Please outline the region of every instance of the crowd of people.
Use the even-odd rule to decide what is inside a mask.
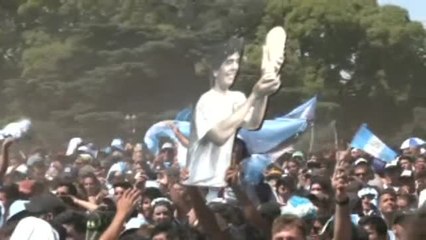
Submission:
[[[426,215],[422,210],[426,197],[426,157],[421,147],[400,150],[402,154],[395,160],[379,166],[374,158],[358,149],[348,149],[344,151],[323,151],[306,155],[302,152],[289,149],[264,170],[261,181],[255,184],[245,182],[244,162],[249,158],[243,141],[235,139],[232,157],[232,163],[225,175],[227,187],[219,189],[217,196],[206,200],[206,195],[212,189],[182,184],[190,174],[186,169],[178,164],[176,146],[172,141],[163,143],[159,154],[153,155],[140,143],[128,143],[116,138],[108,148],[96,149],[92,143],[80,141],[71,152],[53,154],[45,149],[36,149],[27,155],[19,150],[19,144],[8,138],[3,140],[0,167],[0,204],[1,208],[0,227],[0,239],[24,240],[29,239],[155,239],[349,239],[426,239],[420,224]]]
[[[281,86],[280,71],[283,60],[282,56],[274,60],[262,61],[262,74],[248,98],[242,93],[231,89],[237,75],[243,52],[242,40],[231,41],[223,51],[218,51],[212,69],[212,88],[202,95],[194,109],[189,137],[181,133],[178,127],[170,125],[177,139],[160,143],[158,153],[151,152],[142,142],[126,142],[118,138],[105,148],[97,148],[92,142],[79,138],[71,139],[65,152],[53,153],[47,149],[38,148],[30,153],[19,151],[19,143],[12,138],[3,139],[0,163],[0,239],[23,240],[96,240],[139,239],[164,240],[221,239],[274,240],[334,239],[405,240],[426,240],[426,232],[421,227],[426,217],[426,213],[422,208],[426,199],[426,157],[423,143],[401,149],[399,157],[391,161],[376,159],[360,149],[350,148],[344,150],[332,149],[309,153],[287,147],[267,166],[257,165],[249,167],[253,158],[243,139],[239,139],[237,132],[242,128],[256,130],[262,125],[268,100]],[[8,128],[21,133],[20,123]]]

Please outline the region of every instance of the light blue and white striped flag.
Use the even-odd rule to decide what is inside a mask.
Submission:
[[[297,107],[285,115],[280,117],[275,118],[278,119],[289,118],[296,119],[305,119],[309,121],[310,121],[314,120],[317,102],[317,96],[315,96],[310,99]]]
[[[390,148],[382,141],[368,129],[367,124],[362,124],[357,132],[354,137],[351,144],[352,147],[360,149],[378,159],[388,162],[393,160],[397,157],[397,153]]]

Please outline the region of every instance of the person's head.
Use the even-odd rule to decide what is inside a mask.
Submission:
[[[173,220],[173,216],[174,210],[172,202],[169,199],[165,198],[156,198],[158,199],[154,199],[151,203],[152,209],[152,216],[151,218],[154,224],[167,223],[172,221]]]
[[[66,205],[61,199],[54,195],[49,193],[43,193],[45,194],[38,195],[30,198],[30,202],[25,205],[26,211],[32,215],[36,217],[40,218],[48,222],[52,220],[61,213],[66,210]]]
[[[370,173],[371,169],[368,163],[365,159],[357,159],[359,160],[355,161],[355,164],[353,168],[353,175],[358,179],[364,184],[367,184],[370,179]]]
[[[276,183],[276,191],[279,196],[284,199],[287,200],[289,199],[296,189],[297,188],[296,181],[292,176],[283,176],[283,177],[279,179]]]
[[[30,177],[35,180],[44,180],[45,178],[45,174],[47,170],[47,167],[44,162],[40,161],[39,162],[35,162],[30,168]]]
[[[363,211],[366,212],[367,212],[373,209],[374,208],[372,207],[377,205],[377,199],[379,194],[377,190],[375,188],[369,187],[365,187],[358,191],[358,197],[361,201],[361,206]]]
[[[114,193],[114,199],[117,200],[123,195],[126,190],[132,188],[132,185],[128,182],[118,182],[120,183],[116,183],[113,185]]]
[[[303,240],[307,239],[308,231],[304,221],[298,217],[294,215],[284,214],[275,219],[272,226],[272,240]]]
[[[395,218],[392,227],[393,232],[394,232],[397,239],[400,240],[409,240],[408,235],[408,233],[409,225],[412,224],[413,216],[410,214],[403,214],[399,213]]]
[[[285,166],[285,170],[287,170],[288,174],[294,177],[297,177],[299,173],[300,167],[300,163],[298,159],[293,157],[286,162]]]
[[[423,155],[421,155],[417,157],[415,161],[415,170],[416,172],[420,172],[426,170],[426,157]]]
[[[179,239],[179,233],[171,223],[159,223],[161,224],[157,224],[152,231],[150,240],[151,239],[154,240],[170,240]]]
[[[368,234],[368,239],[371,240],[387,240],[387,231],[388,229],[386,223],[384,219],[378,216],[368,216],[364,218],[363,218],[359,221],[359,225],[364,228],[364,229]]]
[[[100,183],[98,179],[97,179],[95,175],[90,173],[83,176],[82,177],[82,184],[87,196],[94,196],[99,193],[100,189]]]
[[[67,210],[59,214],[54,218],[54,222],[58,224],[62,225],[62,227],[66,229],[67,236],[67,240],[74,240],[83,239],[85,235],[86,231],[86,227],[87,217],[82,213],[75,211],[71,210]]]
[[[232,37],[226,44],[219,47],[221,49],[215,49],[214,53],[210,61],[211,65],[213,78],[212,87],[224,91],[228,90],[232,86],[237,75],[239,70],[240,60],[243,54],[243,40],[238,38]]]
[[[67,196],[71,195],[72,196],[76,196],[77,194],[77,189],[73,183],[64,181],[62,181],[58,183],[56,189],[56,195],[59,196]]]
[[[400,190],[401,190],[407,193],[413,194],[415,191],[415,185],[414,172],[411,170],[404,170],[401,175],[399,180],[400,184]]]
[[[139,212],[146,218],[150,218],[152,214],[152,208],[153,208],[151,204],[154,199],[160,198],[163,196],[160,190],[156,188],[150,187],[144,189],[142,196],[141,204],[139,207]]]
[[[17,185],[15,184],[11,184],[9,185],[5,185],[1,187],[0,188],[0,202],[3,206],[8,207],[14,201],[18,199],[19,199],[20,195],[19,189]]]
[[[409,156],[404,155],[399,158],[399,163],[402,169],[405,170],[412,170],[413,166],[413,162],[414,162],[413,158],[410,156]]]
[[[391,188],[389,188],[384,190],[380,193],[379,202],[379,207],[380,211],[384,214],[391,214],[395,212],[397,207],[396,204],[396,195],[395,191]]]
[[[388,184],[392,186],[398,186],[399,184],[399,180],[401,172],[401,169],[399,165],[392,163],[387,163],[384,170],[384,177]]]
[[[408,210],[413,206],[414,200],[413,196],[409,194],[404,192],[405,193],[399,193],[397,196],[396,202],[397,208],[400,211],[404,211]]]
[[[311,178],[310,190],[309,190],[311,194],[324,194],[329,195],[331,192],[331,184],[329,180],[330,179],[319,177],[314,176],[314,177]]]

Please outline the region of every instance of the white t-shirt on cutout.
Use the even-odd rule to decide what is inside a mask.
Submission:
[[[235,134],[228,139],[225,144],[219,146],[208,140],[205,137],[208,132],[219,123],[229,117],[247,100],[243,93],[235,91],[229,91],[225,94],[216,91],[212,89],[200,96],[195,109],[191,126],[190,146],[188,150],[187,165],[189,172],[189,178],[186,182],[187,185],[203,186],[207,187],[222,187],[226,186],[225,177],[225,173],[230,164],[232,155],[232,151]],[[251,113],[245,118],[249,118]]]

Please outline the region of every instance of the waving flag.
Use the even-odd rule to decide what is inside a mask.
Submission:
[[[192,117],[192,108],[190,107],[186,107],[188,108],[185,108],[179,112],[177,114],[175,118],[176,121],[186,121],[190,122]]]
[[[397,157],[397,153],[390,148],[369,130],[366,124],[362,124],[358,131],[355,135],[352,141],[351,145],[352,147],[360,149],[376,158],[386,162],[389,162],[393,160]]]
[[[170,126],[172,124],[176,124],[182,134],[189,138],[190,128],[190,123],[185,121],[177,121],[165,120],[167,121],[162,121],[155,124],[149,128],[144,137],[144,141],[148,149],[154,154],[158,154],[159,150],[159,145],[160,138],[164,137],[169,138],[176,142],[179,141],[178,140]]]
[[[288,118],[301,119],[305,119],[309,121],[312,121],[315,117],[315,113],[317,102],[317,96],[315,96],[298,107],[297,107],[287,114],[281,117],[275,118],[278,119]]]
[[[285,141],[290,139],[295,136],[301,133],[306,129],[308,125],[306,119],[296,119],[280,118],[282,119],[269,120],[265,120],[262,126],[262,128],[257,131],[250,131],[245,129],[241,129],[237,136],[245,142],[250,154],[266,153],[270,151]]]

